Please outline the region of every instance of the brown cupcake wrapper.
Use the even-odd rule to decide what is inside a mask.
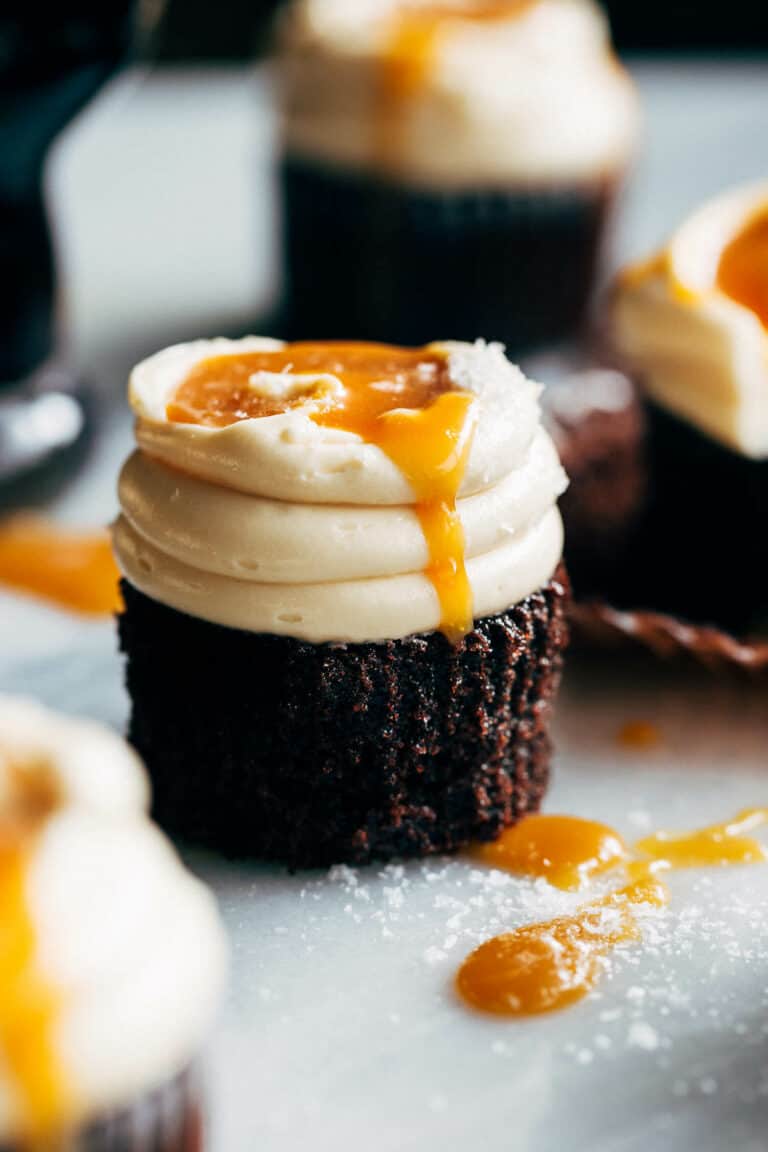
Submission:
[[[162,1087],[144,1095],[134,1104],[94,1120],[78,1131],[45,1145],[58,1152],[117,1152],[204,1152],[204,1130],[199,1072],[194,1068],[189,1068]],[[27,1144],[0,1145],[0,1152],[29,1152]]]
[[[740,670],[759,674],[768,668],[768,641],[757,639],[740,639],[722,630],[706,625],[690,623],[673,616],[653,612],[615,609],[606,603],[572,603],[571,616],[574,638],[577,644],[595,648],[642,648],[663,659],[690,659],[714,671]]]
[[[580,330],[585,321],[621,176],[601,177],[576,186],[459,189],[412,186],[372,172],[359,172],[289,154],[282,163],[287,294],[284,321],[290,339],[372,339],[407,345],[421,345],[449,331],[454,339],[503,341],[511,353],[561,340]]]
[[[563,570],[546,586],[509,612],[480,621],[456,648],[439,633],[378,644],[314,645],[287,638],[222,628],[160,605],[125,583],[120,632],[132,709],[130,735],[152,777],[155,817],[174,834],[229,854],[275,859],[296,868],[452,851],[475,839],[491,840],[508,824],[539,806],[548,781],[550,705],[559,685],[562,655],[567,639],[568,582]]]

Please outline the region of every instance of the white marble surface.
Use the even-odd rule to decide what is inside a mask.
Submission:
[[[672,909],[646,926],[645,943],[618,954],[597,994],[570,1012],[521,1024],[473,1017],[455,1003],[449,982],[457,962],[481,937],[573,902],[510,879],[499,888],[461,860],[383,871],[375,868],[336,880],[194,859],[218,891],[233,940],[232,992],[211,1050],[212,1152],[279,1152],[308,1145],[317,1151],[364,1146],[371,1152],[417,1149],[567,1152],[761,1152],[768,1147],[768,874],[762,868],[676,875]],[[127,75],[73,128],[50,172],[69,277],[68,307],[76,357],[103,391],[104,427],[84,469],[51,500],[51,512],[75,523],[104,522],[113,512],[115,469],[130,440],[130,422],[118,399],[130,361],[166,340],[241,326],[269,299],[275,252],[269,193],[270,121],[265,109],[266,80],[240,72]],[[605,819],[630,837],[658,825],[686,828],[768,800],[766,685],[718,681],[706,674],[595,662],[571,666],[557,727],[558,751],[548,808]],[[644,66],[638,73],[649,109],[646,145],[620,231],[620,250],[634,254],[657,241],[689,205],[728,182],[765,175],[768,128],[768,72],[764,65],[708,66]],[[34,693],[55,705],[122,725],[126,708],[110,625],[85,623],[4,594],[0,598],[0,689]],[[649,754],[628,753],[617,741],[618,727],[632,718],[658,723],[664,742]]]

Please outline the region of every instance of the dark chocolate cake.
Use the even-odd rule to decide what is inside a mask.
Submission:
[[[283,860],[295,867],[447,852],[474,840],[490,840],[514,820],[538,808],[548,780],[550,753],[548,728],[566,641],[567,577],[562,569],[547,586],[505,614],[480,621],[457,647],[440,634],[381,644],[315,646],[285,637],[250,634],[196,620],[154,602],[124,582],[125,612],[120,619],[121,646],[126,655],[127,684],[133,703],[129,737],[147,762],[153,780],[154,814],[160,823],[182,837],[230,852]]]

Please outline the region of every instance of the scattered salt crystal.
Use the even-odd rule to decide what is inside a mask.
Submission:
[[[446,953],[436,946],[431,946],[424,951],[423,956],[425,962],[431,965],[437,964],[446,958]]]
[[[626,996],[629,1001],[635,1003],[639,1002],[645,999],[646,994],[646,990],[643,986],[633,985],[627,991]]]
[[[576,1059],[578,1064],[583,1065],[588,1065],[592,1063],[594,1059],[594,1054],[591,1049],[583,1048],[577,1054]]]
[[[610,1048],[613,1043],[609,1035],[604,1034],[598,1034],[593,1041],[596,1049],[604,1051]]]
[[[509,1046],[504,1040],[495,1040],[490,1048],[495,1055],[506,1055],[509,1051]]]
[[[358,878],[355,870],[344,864],[333,865],[329,870],[327,877],[331,883],[339,883],[346,884],[351,887],[356,887],[358,883]]]
[[[402,888],[388,887],[383,887],[383,895],[387,903],[391,909],[399,909],[404,905],[405,897]]]
[[[646,1051],[655,1051],[659,1046],[660,1042],[658,1033],[650,1024],[640,1021],[634,1021],[630,1027],[627,1036],[627,1046],[631,1048],[637,1048]]]
[[[704,1095],[710,1096],[715,1094],[718,1089],[718,1081],[713,1077],[704,1077],[699,1083],[700,1092]]]

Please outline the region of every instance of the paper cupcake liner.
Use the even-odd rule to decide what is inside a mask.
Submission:
[[[144,1096],[131,1106],[98,1119],[76,1132],[44,1146],[71,1152],[204,1152],[204,1130],[201,1106],[200,1080],[196,1070],[188,1069],[166,1085]],[[28,1152],[29,1145],[10,1144],[0,1146],[0,1152]]]
[[[621,610],[602,603],[574,603],[571,608],[571,621],[576,645],[603,648],[635,647],[648,650],[655,656],[669,660],[689,658],[715,671],[737,669],[757,673],[768,668],[768,641],[757,639],[739,639],[717,628],[688,622],[670,615],[644,611]]]
[[[370,174],[360,174],[289,157],[282,172],[285,213],[285,259],[288,288],[286,326],[291,339],[348,338],[418,345],[450,334],[453,339],[502,341],[511,353],[563,338],[581,328],[589,304],[617,180],[600,179],[587,186],[476,191],[416,189]]]
[[[475,839],[491,840],[510,822],[539,806],[548,780],[550,706],[559,684],[562,653],[566,643],[567,581],[563,573],[506,614],[481,620],[457,648],[439,634],[377,644],[314,645],[284,637],[248,633],[207,623],[156,603],[126,583],[120,631],[132,704],[130,735],[152,777],[155,818],[176,835],[230,854],[272,859],[297,867],[446,852]]]

